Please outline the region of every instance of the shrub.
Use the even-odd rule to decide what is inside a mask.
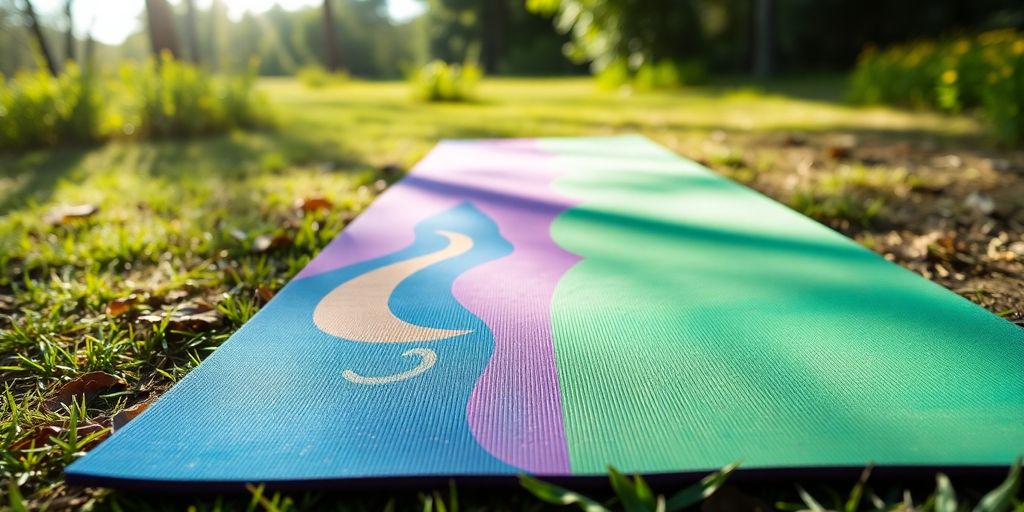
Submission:
[[[345,73],[341,72],[330,72],[319,66],[307,66],[298,70],[296,74],[297,79],[304,85],[309,88],[319,88],[343,84],[349,80],[349,76]]]
[[[596,77],[600,87],[608,89],[617,88],[626,85],[632,85],[638,89],[645,90],[669,89],[688,85],[696,85],[706,83],[708,78],[706,65],[701,61],[697,60],[675,61],[667,59],[642,65],[633,72],[624,60],[619,59],[613,62],[602,70]]]
[[[217,78],[189,64],[164,56],[158,65],[153,59],[139,65],[122,66],[120,81],[90,76],[71,63],[56,79],[44,71],[22,72],[10,80],[0,79],[0,149],[21,149],[77,142],[93,142],[121,134],[138,137],[190,136],[220,132],[235,128],[262,126],[270,122],[267,100],[255,89],[255,67],[243,75]]]
[[[255,78],[255,66],[251,66],[247,73],[240,76],[216,79],[204,71],[186,62],[174,60],[169,54],[164,54],[158,64],[152,59],[140,66],[126,65],[121,70],[123,85],[128,92],[125,121],[137,136],[154,138],[192,136],[221,132],[234,128],[258,126],[268,120],[265,99],[254,90]]]
[[[978,108],[990,126],[993,138],[1002,143],[1017,144],[1024,142],[1024,117],[1020,116],[1024,107],[1024,34],[1010,30],[991,31],[974,37],[958,37],[937,41],[918,41],[881,50],[871,47],[864,50],[851,77],[848,98],[856,103],[879,103],[915,108],[925,108],[956,112]]]
[[[72,142],[91,142],[101,137],[101,125],[103,121],[103,103],[94,80],[71,63],[60,77],[55,78],[44,71],[22,72],[9,81],[0,76],[0,148],[6,149],[43,146]]]
[[[435,60],[412,72],[409,79],[412,86],[415,98],[430,102],[445,101],[465,101],[473,98],[477,86],[483,75],[479,67],[472,63],[460,64],[448,64],[442,61]]]

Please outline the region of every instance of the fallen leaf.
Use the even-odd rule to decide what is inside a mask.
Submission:
[[[322,196],[314,196],[296,200],[295,207],[307,213],[314,212],[320,210],[328,210],[333,207],[333,203],[328,199]]]
[[[138,297],[134,295],[124,298],[114,300],[107,304],[106,312],[109,317],[116,317],[129,312],[133,304],[137,303]]]
[[[55,425],[48,425],[36,429],[30,434],[13,444],[8,448],[13,451],[28,449],[33,447],[41,447],[46,445],[50,438],[61,435],[66,429]]]
[[[273,236],[267,235],[263,235],[256,238],[253,243],[252,250],[257,253],[263,253],[267,252],[290,245],[292,242],[291,238],[283,234],[279,234]]]
[[[79,449],[86,451],[90,450],[104,440],[110,435],[111,431],[110,427],[95,423],[91,423],[85,425],[79,426],[76,431],[79,442],[85,437],[105,430],[105,432],[83,445],[80,445]]]
[[[155,399],[150,399],[145,401],[124,409],[116,414],[112,418],[112,426],[114,431],[120,430],[122,428],[130,421],[143,412]]]
[[[32,433],[11,445],[8,450],[15,451],[43,447],[49,445],[52,438],[61,436],[66,434],[67,428],[55,425],[48,425],[35,429]],[[98,423],[90,423],[81,425],[76,428],[76,436],[78,440],[102,431],[108,427]],[[84,450],[88,450],[95,446],[105,439],[110,434],[108,433],[99,436],[85,444],[78,447]]]
[[[216,328],[223,322],[219,312],[207,304],[196,302],[188,302],[179,305],[169,311],[152,313],[140,316],[138,321],[155,326],[161,324],[166,320],[168,329],[174,331],[201,332]]]
[[[800,133],[790,133],[786,134],[782,142],[783,145],[789,147],[796,147],[803,146],[807,144],[807,140],[806,136]]]
[[[63,385],[58,391],[56,396],[45,402],[46,409],[54,412],[60,410],[62,406],[70,403],[74,400],[83,396],[87,402],[100,393],[113,388],[126,386],[126,382],[119,377],[98,371],[84,374]]]
[[[273,298],[274,292],[270,288],[261,286],[256,289],[256,294],[263,302],[267,302]]]
[[[850,146],[833,145],[826,147],[825,152],[827,157],[833,159],[848,159],[852,154],[852,150]]]
[[[78,205],[63,205],[55,207],[48,212],[44,217],[45,221],[50,224],[55,225],[65,224],[74,220],[86,218],[95,214],[100,210],[97,206],[90,204],[80,204]]]

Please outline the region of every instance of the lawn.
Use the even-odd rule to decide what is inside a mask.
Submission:
[[[441,139],[640,133],[821,221],[899,263],[1016,322],[1024,322],[1024,153],[995,149],[984,142],[983,128],[971,118],[842,105],[842,81],[830,76],[802,80],[765,82],[754,86],[723,84],[671,92],[599,91],[586,79],[505,79],[484,81],[474,103],[428,104],[415,102],[404,83],[357,82],[311,90],[290,79],[264,79],[260,86],[275,107],[276,129],[185,141],[114,141],[99,147],[52,149],[0,157],[0,370],[8,397],[0,402],[0,442],[5,448],[0,474],[16,484],[30,506],[51,502],[51,509],[75,508],[93,500],[99,507],[173,506],[136,496],[93,489],[67,489],[61,483],[61,470],[90,439],[75,438],[65,427],[71,408],[78,424],[108,426],[115,413],[158,396],[218,346],[370,202]],[[124,379],[86,403],[62,403],[62,384],[94,370]],[[419,504],[416,493],[400,494],[399,507]],[[38,448],[13,450],[24,439],[37,439]],[[54,441],[39,436],[45,426],[54,426]],[[81,212],[60,209],[62,205],[87,206]],[[373,509],[387,502],[364,497]],[[788,485],[778,496],[797,498]]]

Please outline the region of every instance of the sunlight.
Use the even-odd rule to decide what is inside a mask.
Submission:
[[[114,45],[122,43],[128,36],[144,28],[140,18],[144,5],[144,0],[120,0],[117,9],[109,9],[109,2],[102,0],[79,0],[73,3],[73,14],[76,35],[84,39],[90,30],[95,40],[105,44]],[[239,20],[246,12],[255,13],[263,13],[278,4],[286,10],[294,10],[321,4],[322,0],[221,0],[228,10],[228,16],[233,20]],[[423,13],[426,8],[422,0],[387,0],[390,17],[397,21],[406,21]],[[64,0],[36,0],[34,4],[42,16],[56,20],[60,19]],[[196,6],[201,9],[208,9],[214,0],[196,0]],[[182,0],[170,0],[172,4],[178,5]]]

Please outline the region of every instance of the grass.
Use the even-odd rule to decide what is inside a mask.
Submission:
[[[207,356],[383,190],[443,138],[500,137],[640,133],[821,220],[1014,321],[1022,318],[1019,259],[994,262],[973,273],[950,258],[973,254],[972,228],[956,228],[969,249],[904,258],[888,240],[894,232],[903,241],[939,229],[931,225],[948,199],[959,204],[968,189],[992,194],[999,210],[1010,210],[987,229],[1006,232],[1005,248],[1022,241],[1024,187],[1020,179],[985,168],[985,162],[1021,163],[1021,155],[985,147],[980,126],[974,119],[878,108],[860,109],[837,104],[843,84],[827,76],[808,83],[770,82],[753,87],[729,84],[667,92],[603,92],[584,79],[488,80],[481,83],[474,103],[424,103],[413,98],[407,84],[353,82],[312,90],[291,79],[264,79],[259,85],[276,107],[277,130],[233,133],[204,139],[128,142],[0,155],[0,369],[6,398],[0,401],[0,472],[5,482],[0,502],[61,510],[87,506],[127,510],[184,508],[188,500],[163,500],[97,489],[69,489],[61,483],[61,469],[107,428],[118,412],[158,396]],[[339,498],[331,495],[276,495],[255,488],[249,497],[208,497],[196,502],[200,509],[319,509]],[[123,378],[125,385],[51,411],[43,404],[58,395],[63,384],[97,370]],[[443,506],[441,494],[396,493],[393,497],[355,496],[345,509],[417,508]],[[541,506],[521,492],[462,494],[462,503],[533,510]],[[7,448],[46,426],[60,427],[56,439],[16,452]],[[56,206],[85,204],[99,208],[95,214],[53,219]],[[789,487],[764,491],[764,500],[801,503],[800,493]],[[960,155],[959,168],[932,163],[946,154]],[[325,209],[301,207],[312,198],[323,198]],[[98,424],[99,433],[74,428]],[[930,484],[917,495],[927,497],[934,489]],[[1002,293],[997,283],[1009,283],[1011,291]],[[938,267],[951,271],[947,282]],[[986,490],[996,482],[982,478]]]

